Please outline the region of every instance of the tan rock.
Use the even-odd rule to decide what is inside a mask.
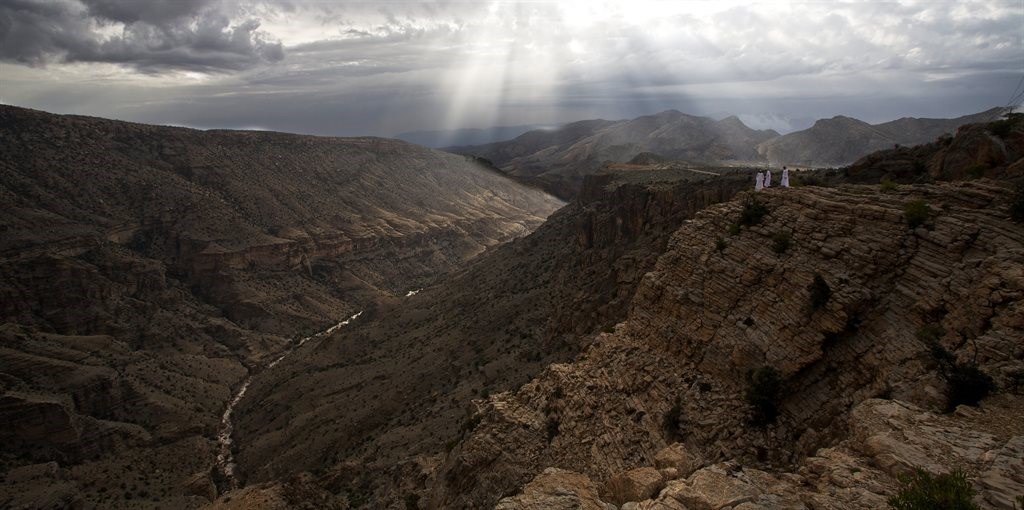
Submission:
[[[494,510],[614,510],[615,506],[603,502],[598,496],[597,485],[585,475],[556,468],[547,468],[530,482],[519,495],[502,499],[498,503]]]
[[[753,501],[761,493],[758,489],[751,485],[731,476],[723,470],[723,466],[717,465],[710,468],[701,469],[692,475],[689,479],[670,483],[663,494],[677,500],[690,510],[716,510]]]
[[[680,443],[675,443],[657,452],[655,456],[655,465],[659,468],[673,468],[677,471],[676,475],[670,478],[687,477],[695,471],[702,463],[701,459],[697,456],[691,453],[685,446]]]
[[[624,472],[612,477],[605,484],[602,491],[602,495],[606,500],[619,505],[628,502],[633,502],[648,499],[657,494],[664,486],[664,480],[661,473],[656,469],[649,467],[643,467]]]

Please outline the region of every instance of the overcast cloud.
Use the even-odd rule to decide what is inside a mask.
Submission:
[[[1020,0],[964,2],[824,2],[622,1],[374,2],[183,0],[0,0],[0,101],[60,113],[78,113],[136,121],[202,127],[256,128],[331,135],[390,135],[407,131],[527,124],[549,125],[587,118],[625,118],[669,109],[721,117],[736,113],[753,127],[787,130],[804,127],[814,118],[844,114],[875,122],[906,116],[951,117],[1007,104],[1024,73],[1024,4]]]

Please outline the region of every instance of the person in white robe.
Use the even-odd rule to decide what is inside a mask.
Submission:
[[[771,186],[771,178],[772,178],[770,170],[766,170],[764,183],[764,187],[766,187],[766,188]]]
[[[788,168],[784,167],[783,168],[781,180],[781,186],[785,188],[789,188],[789,172]]]
[[[755,179],[755,191],[761,191],[763,187],[764,183],[764,174],[761,172],[757,172]]]

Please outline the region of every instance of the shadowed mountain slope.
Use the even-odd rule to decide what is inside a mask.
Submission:
[[[5,106],[0,109],[0,415],[4,419],[2,467],[35,481],[12,491],[32,495],[34,486],[54,495],[51,503],[82,501],[106,507],[131,506],[131,498],[156,498],[171,506],[193,506],[209,498],[213,441],[224,407],[246,372],[282,350],[290,339],[308,334],[389,296],[403,293],[457,267],[493,245],[528,233],[562,204],[555,198],[517,183],[469,159],[396,141],[371,138],[337,139],[266,132],[200,131],[53,114]],[[144,465],[128,487],[116,487],[137,461]],[[35,479],[30,465],[49,461],[59,463]]]

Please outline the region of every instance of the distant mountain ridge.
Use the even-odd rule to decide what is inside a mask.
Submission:
[[[842,166],[850,164],[862,157],[875,151],[892,148],[896,145],[915,145],[930,142],[943,134],[955,132],[962,125],[995,120],[1003,113],[1004,108],[994,108],[980,113],[949,119],[938,119],[906,117],[888,122],[872,125],[854,118],[842,116],[819,120],[810,128],[789,134],[761,143],[756,150],[773,165],[826,166]]]
[[[541,125],[532,124],[528,125],[498,126],[483,128],[468,128],[445,130],[425,130],[404,132],[393,135],[394,138],[419,145],[434,148],[456,145],[475,145],[491,143],[516,137],[528,131],[542,129]]]
[[[480,145],[449,147],[444,150],[484,158],[512,177],[543,188],[565,199],[571,199],[578,194],[583,176],[601,172],[606,162],[627,163],[641,154],[698,163],[820,167],[847,165],[872,152],[900,145],[914,145],[930,142],[943,134],[955,132],[962,125],[993,120],[1004,112],[999,108],[951,119],[904,118],[875,125],[843,115],[819,120],[811,128],[783,135],[773,130],[752,130],[735,115],[719,120],[686,114],[672,110],[628,120],[611,121],[601,119],[580,121],[568,124],[559,129],[530,131],[510,140]]]
[[[774,130],[752,130],[734,116],[719,121],[670,110],[653,115],[643,116],[630,120],[611,121],[599,119],[575,122],[553,131],[531,131],[512,140],[477,146],[450,147],[448,151],[485,158],[510,175],[522,181],[535,184],[563,198],[571,198],[579,192],[583,176],[598,172],[606,161],[624,163],[646,151],[667,158],[701,162],[758,161],[757,144],[779,136]]]

